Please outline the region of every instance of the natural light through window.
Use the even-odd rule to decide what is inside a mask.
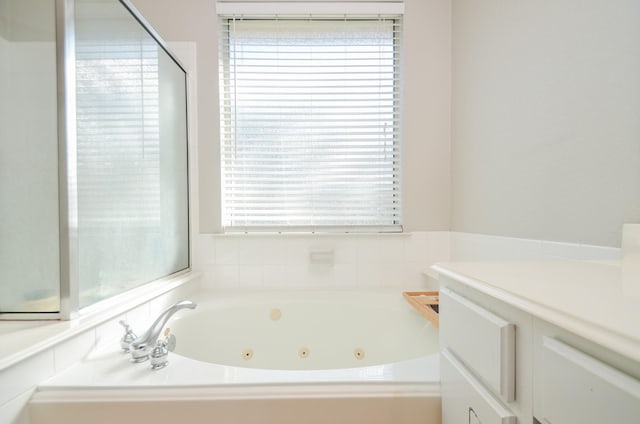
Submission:
[[[79,209],[79,220],[88,228],[108,227],[116,222],[127,223],[134,225],[160,225],[160,166],[158,49],[154,42],[110,41],[80,40],[76,43],[77,141]]]
[[[228,17],[221,20],[220,73],[221,77],[222,205],[223,225],[227,230],[294,229],[399,230],[401,225],[400,156],[400,19],[396,17],[325,17],[254,19],[243,17]]]

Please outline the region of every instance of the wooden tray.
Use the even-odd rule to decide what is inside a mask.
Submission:
[[[439,296],[438,291],[421,291],[417,292],[403,292],[403,297],[423,316],[431,322],[435,327],[439,327],[439,317],[438,313],[439,301]]]

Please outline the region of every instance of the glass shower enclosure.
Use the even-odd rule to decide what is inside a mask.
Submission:
[[[127,0],[0,0],[0,319],[71,318],[79,309],[142,285],[189,269],[189,233],[187,139],[187,75],[183,66]]]

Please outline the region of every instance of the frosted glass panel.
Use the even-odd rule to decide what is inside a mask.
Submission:
[[[55,12],[54,1],[16,0],[0,0],[0,313],[15,312],[57,312],[60,306],[58,222],[58,165],[56,78]]]
[[[81,307],[188,267],[188,209],[185,74],[121,4],[114,0],[76,0],[76,66],[78,221],[79,301]]]

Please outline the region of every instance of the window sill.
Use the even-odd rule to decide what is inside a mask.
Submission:
[[[285,238],[306,237],[408,237],[412,235],[412,232],[376,232],[372,231],[366,232],[352,232],[344,231],[340,232],[322,231],[246,231],[235,230],[210,234],[216,237],[281,237]]]

